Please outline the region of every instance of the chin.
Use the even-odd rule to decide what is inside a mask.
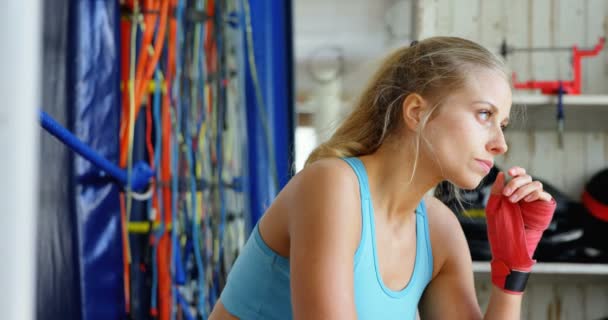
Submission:
[[[485,176],[481,176],[479,174],[475,175],[471,175],[454,177],[454,179],[448,179],[450,182],[456,186],[461,189],[468,190],[472,190],[478,187],[481,182]]]

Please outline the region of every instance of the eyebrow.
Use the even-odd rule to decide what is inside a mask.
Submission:
[[[498,112],[498,108],[492,103],[488,101],[484,100],[477,100],[472,102],[474,103],[472,104],[485,104],[489,105],[493,112],[497,113]],[[509,117],[506,117],[504,121],[503,122],[505,126],[509,123],[510,119]]]

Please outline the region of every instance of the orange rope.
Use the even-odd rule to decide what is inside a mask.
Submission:
[[[146,14],[144,20],[144,33],[142,41],[141,49],[138,60],[135,83],[135,108],[134,115],[128,115],[136,117],[139,112],[144,95],[148,93],[147,91],[148,85],[152,78],[157,64],[163,49],[164,44],[168,12],[168,0],[162,0],[160,6],[160,18],[156,40],[154,44],[152,57],[149,50],[154,34],[154,30],[158,17],[154,14]],[[125,167],[127,157],[128,133],[130,129],[129,122],[123,123],[120,130],[121,142],[121,165]],[[145,0],[144,10],[150,12],[154,12],[159,10],[159,0]]]
[[[121,213],[122,236],[123,258],[123,271],[124,285],[125,307],[125,311],[128,315],[130,312],[130,266],[128,262],[127,251],[127,246],[128,236],[126,216],[124,213],[126,213],[125,202],[125,196],[122,192],[119,197]]]
[[[121,167],[126,167],[129,147],[130,118],[136,119],[140,109],[144,96],[148,94],[147,87],[152,77],[160,56],[164,42],[167,17],[168,13],[168,0],[161,1],[157,0],[144,0],[143,11],[150,13],[144,15],[143,24],[143,34],[140,53],[137,62],[135,79],[129,79],[128,65],[135,62],[129,61],[131,45],[131,24],[138,21],[125,21],[121,22],[122,62],[123,69],[121,75],[123,86],[123,93],[120,132],[120,143],[119,148],[120,152],[119,163]],[[125,304],[126,312],[130,314],[130,266],[128,260],[128,247],[127,214],[125,206],[125,194],[120,194],[121,212],[124,278],[125,284]],[[127,89],[131,81],[134,81],[133,85],[135,89],[135,102],[133,115],[129,111],[130,103]],[[152,42],[158,15],[151,12],[158,12],[160,7],[160,22],[152,56],[148,50]],[[126,5],[134,9],[137,0],[129,0]],[[158,211],[158,198],[154,197],[152,206]],[[150,152],[151,142],[147,147]],[[166,202],[169,207],[171,202]]]
[[[175,61],[175,41],[177,26],[173,14],[169,22],[168,42],[167,47],[168,49],[166,77],[166,85],[163,97],[162,111],[161,116],[162,134],[161,175],[162,181],[170,181],[171,177],[171,130],[170,105],[171,83],[174,77]],[[160,245],[158,253],[159,257],[159,290],[160,320],[169,320],[171,315],[172,298],[171,281],[171,268],[170,270],[172,250],[170,235],[165,233],[161,239]],[[169,225],[172,221],[172,215],[177,213],[172,212],[172,204],[171,189],[168,184],[162,188],[163,203],[165,203],[165,210],[164,221],[165,225]],[[165,11],[169,10],[169,0],[163,2]],[[171,3],[172,13],[178,2],[174,0]]]
[[[128,94],[129,72],[131,37],[131,20],[127,18],[121,20],[121,71],[122,105],[120,124],[121,129],[128,120],[128,108],[129,98]],[[130,314],[130,269],[128,259],[128,237],[125,202],[125,195],[121,192],[119,195],[120,209],[121,233],[121,238],[123,261],[123,291],[125,302],[125,310],[126,314]],[[133,0],[128,0],[125,6],[133,8]],[[119,162],[123,167],[123,160],[119,158]],[[120,154],[122,154],[122,146],[119,145]],[[126,157],[124,162],[126,165]]]

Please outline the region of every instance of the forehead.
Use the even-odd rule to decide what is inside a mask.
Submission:
[[[486,101],[496,106],[503,115],[507,116],[510,112],[512,101],[512,94],[510,86],[504,75],[497,71],[489,69],[479,69],[477,70],[472,70],[467,76],[467,82],[462,93],[474,101]]]

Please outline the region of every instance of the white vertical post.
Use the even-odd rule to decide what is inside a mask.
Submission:
[[[316,87],[315,97],[313,99],[315,107],[314,120],[314,125],[317,137],[317,142],[322,143],[328,140],[335,131],[340,120],[342,108],[341,94],[342,92],[342,79],[340,76],[323,83],[319,83]]]
[[[424,39],[428,37],[435,36],[437,32],[436,27],[437,22],[438,8],[441,4],[440,5],[438,1],[420,0],[415,2],[414,25],[413,39],[420,40]]]
[[[0,294],[0,310],[3,319],[33,319],[35,308],[35,223],[38,199],[36,185],[37,181],[38,139],[37,111],[40,103],[39,77],[40,69],[40,31],[40,0],[4,0],[0,6],[0,41],[3,45],[0,51],[0,213]]]

